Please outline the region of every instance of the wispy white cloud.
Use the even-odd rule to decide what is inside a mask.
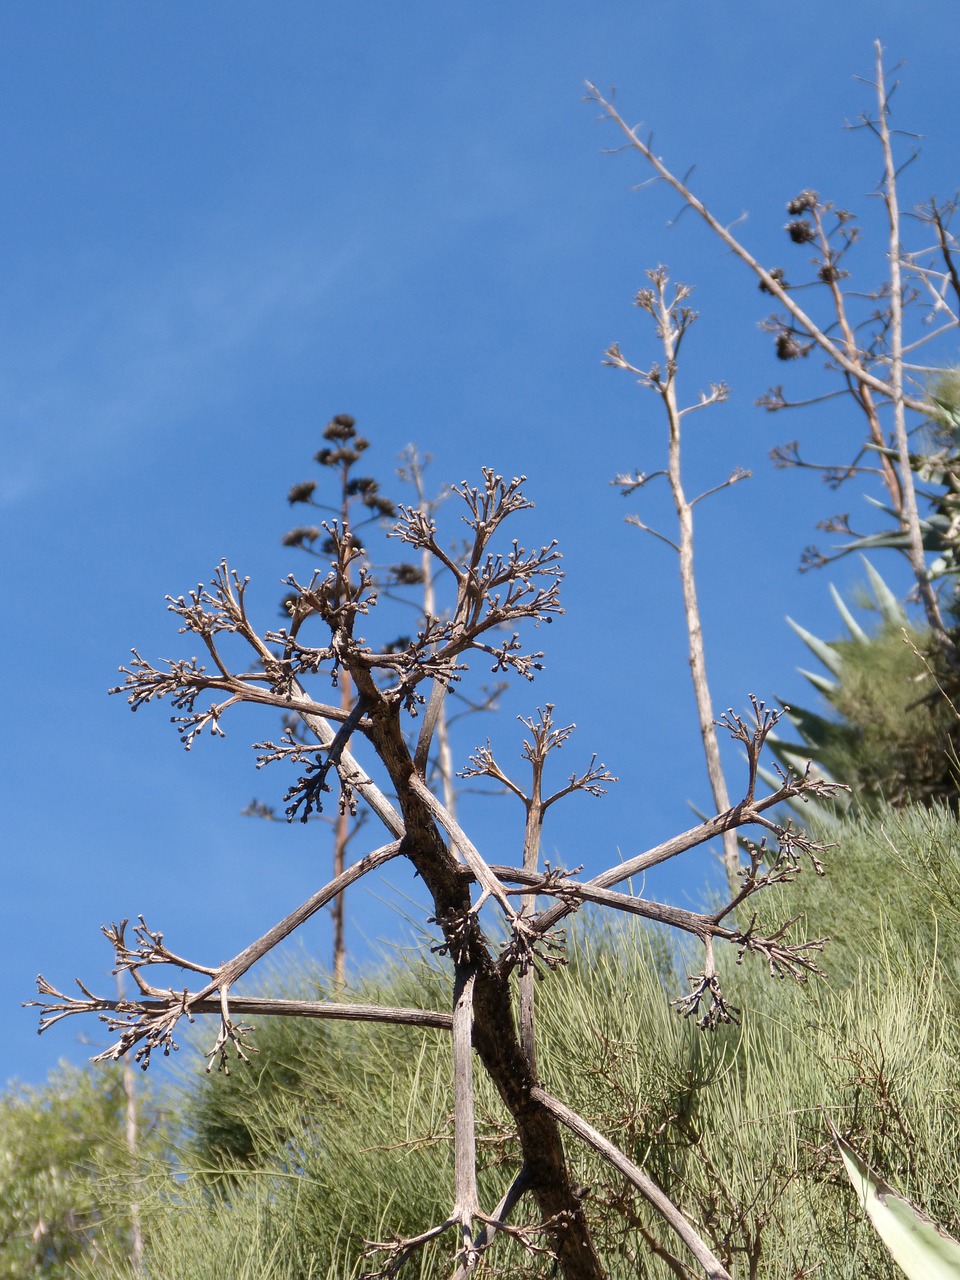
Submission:
[[[39,489],[110,449],[119,438],[135,437],[166,423],[172,427],[241,395],[280,348],[298,347],[297,334],[321,309],[329,306],[357,255],[356,245],[340,245],[328,253],[308,227],[264,243],[244,234],[225,237],[130,272],[113,267],[111,274],[123,278],[97,291],[76,289],[69,305],[53,310],[34,309],[29,322],[18,328],[7,322],[4,340],[5,368],[0,374],[0,415],[4,423],[0,477],[0,504],[8,507],[27,500]]]

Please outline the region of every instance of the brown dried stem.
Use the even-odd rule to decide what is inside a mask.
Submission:
[[[697,316],[685,303],[691,292],[687,286],[677,284],[669,296],[667,271],[662,266],[647,273],[653,287],[639,291],[637,305],[652,316],[664,354],[664,369],[655,364],[639,381],[659,394],[665,410],[669,429],[668,478],[679,528],[677,540],[665,539],[677,551],[687,633],[691,674],[707,771],[716,809],[721,812],[731,807],[719,747],[707,675],[702,624],[695,577],[693,509],[698,500],[749,475],[738,469],[725,483],[690,501],[684,492],[681,461],[681,425],[683,417],[696,410],[726,400],[727,389],[720,383],[696,403],[682,410],[679,406],[677,390],[678,355],[683,339]],[[723,861],[731,892],[735,891],[740,875],[738,842],[734,829],[723,832]],[[608,362],[632,369],[617,349],[608,355]],[[629,483],[622,487],[629,492],[637,485]]]
[[[885,87],[881,44],[878,40],[875,44],[876,56],[876,88],[878,103],[878,117],[875,128],[880,137],[884,160],[883,198],[888,217],[891,321],[890,330],[890,396],[893,405],[894,433],[899,462],[904,527],[908,533],[910,562],[931,629],[945,647],[955,648],[940,613],[939,604],[927,571],[905,420],[906,398],[903,385],[903,289],[901,277],[902,249],[900,235],[900,217],[897,190],[897,171],[891,143],[888,97]]]

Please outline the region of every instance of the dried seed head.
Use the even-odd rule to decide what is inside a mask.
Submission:
[[[323,433],[326,439],[335,440],[349,440],[356,434],[355,427],[355,419],[347,414],[338,414],[328,424]]]
[[[786,289],[789,287],[786,282],[784,269],[778,267],[771,269],[768,273],[772,279],[776,281],[782,288]],[[761,280],[759,286],[761,292],[769,294],[773,292],[765,282]]]
[[[799,219],[786,224],[785,229],[794,243],[799,244],[809,243],[815,239],[815,231],[813,225],[807,220],[803,219]]]
[[[297,484],[292,487],[288,494],[288,502],[292,505],[303,502],[307,502],[311,499],[316,488],[316,481],[306,481]]]
[[[281,540],[281,544],[285,546],[293,546],[297,547],[302,546],[304,542],[313,542],[320,536],[321,530],[314,526],[296,528],[285,534]]]
[[[424,571],[413,564],[401,563],[391,566],[390,572],[394,582],[398,585],[415,585],[424,582]]]
[[[655,302],[655,296],[652,290],[648,289],[640,289],[636,295],[635,300],[635,305],[644,310],[653,313]]]
[[[788,202],[786,207],[787,211],[791,216],[795,217],[816,208],[819,198],[818,193],[810,189],[804,189],[793,199]]]
[[[843,272],[832,263],[824,263],[818,271],[818,278],[825,283],[831,283],[836,282],[845,277],[847,273]]]
[[[395,505],[391,500],[378,495],[366,495],[364,498],[364,504],[381,518],[394,518],[397,514],[397,510]]]
[[[784,361],[796,359],[805,354],[805,348],[790,331],[782,331],[777,335],[775,344],[777,358]]]

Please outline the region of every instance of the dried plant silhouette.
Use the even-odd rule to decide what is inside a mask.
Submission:
[[[130,973],[138,992],[132,999],[103,998],[83,983],[75,996],[39,980],[43,1029],[73,1014],[97,1014],[117,1037],[105,1060],[130,1054],[145,1067],[154,1053],[174,1050],[180,1022],[209,1014],[219,1022],[209,1063],[225,1069],[232,1054],[246,1062],[253,1047],[247,1017],[268,1015],[360,1019],[449,1030],[455,1122],[455,1177],[448,1218],[417,1238],[369,1242],[383,1274],[393,1274],[423,1243],[450,1229],[459,1232],[458,1263],[466,1274],[502,1229],[532,1250],[550,1250],[565,1277],[599,1277],[605,1272],[588,1230],[579,1188],[561,1137],[564,1129],[599,1152],[660,1211],[711,1277],[728,1274],[685,1217],[611,1142],[544,1088],[536,1069],[535,973],[545,981],[564,960],[563,921],[586,902],[678,928],[703,945],[704,963],[678,1009],[706,1029],[736,1018],[738,1012],[720,986],[713,951],[720,942],[760,959],[773,975],[803,981],[816,972],[821,939],[792,938],[792,920],[761,932],[743,908],[762,889],[795,877],[803,858],[820,873],[822,848],[772,816],[784,800],[831,789],[810,776],[784,773],[774,791],[758,794],[759,756],[778,716],[755,699],[749,721],[729,711],[720,723],[747,755],[746,782],[739,800],[693,828],[587,880],[541,861],[541,832],[548,809],[577,792],[599,797],[614,777],[594,758],[552,790],[545,778],[552,754],[571,737],[548,704],[524,721],[527,781],[516,780],[486,745],[475,752],[463,776],[493,778],[521,803],[515,865],[494,864],[475,844],[427,781],[428,758],[449,689],[475,663],[531,681],[544,657],[523,635],[560,612],[560,555],[555,542],[527,551],[512,531],[530,504],[522,485],[485,469],[481,485],[454,487],[469,538],[461,555],[446,551],[432,514],[402,506],[392,536],[446,570],[454,591],[445,616],[426,615],[406,647],[379,646],[362,635],[376,625],[377,596],[363,551],[341,520],[324,522],[332,561],[305,581],[287,578],[289,624],[260,632],[251,618],[248,580],[222,562],[209,585],[167,602],[184,635],[200,643],[205,654],[155,664],[135,651],[119,688],[133,709],[168,698],[179,737],[188,749],[202,733],[221,737],[232,706],[253,703],[298,719],[312,741],[289,730],[278,740],[256,743],[260,763],[283,763],[295,773],[284,800],[288,818],[304,820],[330,802],[344,813],[364,804],[388,836],[227,963],[212,967],[176,953],[145,920],[105,928],[119,971]],[[234,994],[235,985],[284,938],[359,879],[399,856],[410,860],[431,898],[437,950],[452,966],[452,1008],[442,1010],[259,999]],[[728,903],[708,913],[683,909],[613,887],[708,841],[743,828],[761,829]],[[474,1057],[496,1087],[516,1129],[523,1158],[499,1206],[481,1206],[477,1191],[473,1104]],[[537,1206],[533,1221],[516,1226],[508,1218],[522,1194]],[[175,987],[153,977],[168,965],[196,978],[195,983]],[[306,643],[306,622],[323,624],[325,643]],[[324,693],[347,686],[353,691],[349,705]]]
[[[640,155],[658,180],[672,188],[758,281],[760,289],[784,309],[763,323],[774,336],[776,356],[787,363],[820,352],[831,380],[824,392],[811,399],[791,400],[780,385],[773,388],[759,402],[773,413],[840,398],[850,401],[866,427],[850,458],[818,463],[804,457],[796,440],[772,451],[776,465],[816,469],[833,489],[855,477],[874,476],[882,483],[882,501],[876,503],[892,521],[893,529],[867,535],[852,528],[848,512],[833,516],[820,526],[827,532],[851,539],[828,554],[810,546],[805,554],[804,567],[821,565],[851,551],[895,546],[908,560],[929,627],[954,666],[956,643],[934,586],[925,553],[943,551],[943,530],[936,520],[921,518],[918,508],[918,484],[937,480],[911,445],[911,434],[939,415],[928,388],[954,353],[934,344],[954,335],[960,321],[960,274],[956,265],[958,243],[950,228],[957,202],[932,199],[904,213],[897,184],[903,170],[916,156],[915,136],[893,128],[890,101],[897,85],[888,88],[880,43],[875,44],[874,114],[864,113],[854,126],[873,134],[880,148],[883,175],[878,190],[885,216],[886,264],[882,279],[864,285],[852,279],[852,257],[861,235],[856,215],[807,188],[786,204],[790,220],[784,228],[791,243],[813,251],[811,278],[791,282],[784,267],[765,267],[738,237],[653,150],[652,140],[627,123],[610,98],[588,83],[588,97],[623,134],[626,148]],[[912,151],[902,164],[894,155],[896,135],[910,139]],[[911,248],[904,243],[904,221],[913,229],[917,243]],[[923,359],[928,349],[942,357],[937,364]]]

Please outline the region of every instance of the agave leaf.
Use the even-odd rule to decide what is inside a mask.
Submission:
[[[829,698],[840,689],[840,682],[818,673],[811,672],[803,668],[797,668],[798,673],[803,676],[821,693]]]
[[[865,448],[894,460],[899,460],[899,450],[885,445],[879,445],[870,441],[864,443]]]
[[[835,606],[848,629],[852,638],[861,643],[869,643],[869,636],[858,623],[845,603],[835,585],[831,582],[829,587]]]
[[[900,524],[901,518],[894,509],[869,495],[864,494],[864,500],[874,507],[888,515],[895,523]],[[938,524],[938,517],[934,513],[926,516],[918,516],[918,522],[922,530],[927,530]],[[948,522],[939,521],[942,525]]]
[[[786,620],[788,624],[814,654],[832,674],[839,678],[842,674],[843,662],[840,654],[833,646],[809,632],[788,616]]]
[[[926,516],[918,517],[922,544],[926,551],[938,551],[944,547],[944,536],[949,530],[951,522],[948,516],[932,513]],[[904,547],[909,545],[909,536],[905,531],[889,530],[860,538],[851,543],[845,544],[838,548],[839,553],[846,554],[857,549],[884,547]],[[892,509],[868,495],[864,495],[866,501],[889,516],[899,525],[900,519]]]
[[[954,405],[939,397],[931,395],[929,399],[936,406],[939,411],[938,417],[945,421],[954,432],[960,431],[960,413]]]
[[[844,732],[844,726],[808,710],[791,704],[782,703],[785,716],[801,735],[807,745],[806,755],[815,757],[825,744]]]
[[[901,627],[907,624],[907,615],[902,605],[895,595],[887,585],[882,577],[865,556],[861,556],[878,609],[885,622],[890,626]]]
[[[785,740],[770,734],[766,741],[776,759],[783,767],[797,770],[801,772],[807,767],[808,763],[815,762],[815,756],[816,748],[803,743],[798,743]]]
[[[848,1175],[862,1205],[894,1260],[910,1280],[960,1280],[960,1244],[885,1182],[862,1160],[834,1129],[833,1133]]]
[[[960,572],[960,566],[955,558],[952,554],[948,556],[942,556],[928,566],[928,572],[931,579],[935,579],[943,576],[956,575]]]
[[[904,532],[889,531],[865,536],[847,544],[843,544],[836,548],[837,555],[844,555],[853,552],[881,548],[903,548],[909,546],[909,535]]]
[[[868,494],[863,495],[865,501],[875,508],[881,511],[889,517],[896,523],[899,524],[901,518],[895,510],[883,502]]]

